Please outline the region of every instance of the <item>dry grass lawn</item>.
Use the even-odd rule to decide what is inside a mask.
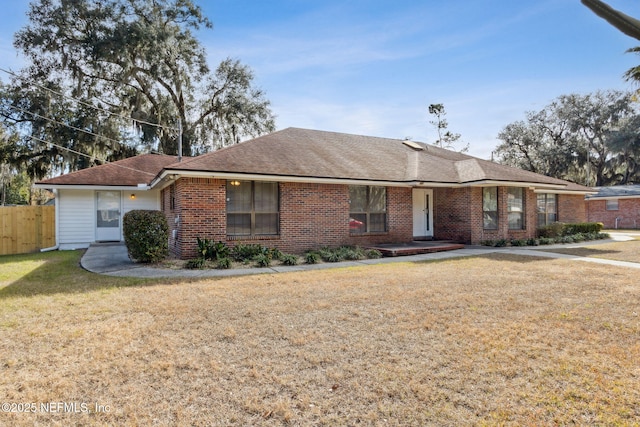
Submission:
[[[640,262],[640,239],[636,237],[636,240],[621,242],[608,242],[600,244],[595,244],[582,247],[564,248],[549,250],[551,252],[588,257],[608,259],[621,261],[636,262]]]
[[[638,270],[504,254],[426,263],[396,263],[376,266],[186,282],[157,282],[99,277],[76,268],[79,253],[57,253],[0,260],[0,394],[2,402],[37,403],[38,413],[0,413],[0,425],[343,425],[639,425],[640,415],[640,290]],[[77,402],[79,413],[40,412],[42,402]]]

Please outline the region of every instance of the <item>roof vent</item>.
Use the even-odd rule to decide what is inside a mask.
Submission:
[[[404,139],[403,144],[417,151],[423,151],[424,149],[424,147],[417,143],[413,141],[409,140],[405,140]]]

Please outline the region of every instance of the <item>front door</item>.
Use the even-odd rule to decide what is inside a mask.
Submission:
[[[121,241],[121,230],[120,224],[121,212],[121,191],[96,191],[96,241]]]
[[[414,188],[412,193],[413,207],[413,235],[415,240],[420,240],[431,239],[433,236],[433,199],[433,190],[427,189],[422,189]]]

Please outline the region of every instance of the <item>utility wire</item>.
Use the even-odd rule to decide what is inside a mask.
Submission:
[[[25,81],[52,93],[72,100],[82,105],[92,108],[110,115],[125,119],[126,120],[133,120],[138,123],[170,130],[178,131],[179,129],[159,124],[131,118],[120,114],[114,113],[104,109],[85,102],[79,99],[69,96],[46,87],[37,83],[33,81],[28,80],[24,77],[20,76],[13,72],[2,68],[0,68],[0,72],[1,71],[24,81]]]
[[[41,118],[46,120],[69,128],[78,131],[94,136],[98,138],[102,138],[115,143],[120,143],[121,141],[97,134],[93,132],[70,125],[41,115],[21,108],[19,107],[11,106],[9,107],[31,115],[35,117]]]
[[[26,135],[26,137],[34,140],[41,143],[48,144],[57,148],[71,152],[78,155],[97,160],[104,164],[108,164],[130,170],[150,175],[155,176],[156,174],[149,172],[143,171],[139,169],[129,167],[124,165],[118,164],[115,162],[110,162],[104,159],[99,158],[62,146],[49,141],[44,140],[40,138],[29,135]]]

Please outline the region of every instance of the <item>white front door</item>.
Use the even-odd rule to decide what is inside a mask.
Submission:
[[[121,241],[121,191],[96,191],[96,241]]]
[[[414,188],[412,193],[413,209],[413,233],[414,239],[418,240],[433,237],[433,190],[427,189],[422,189]]]

